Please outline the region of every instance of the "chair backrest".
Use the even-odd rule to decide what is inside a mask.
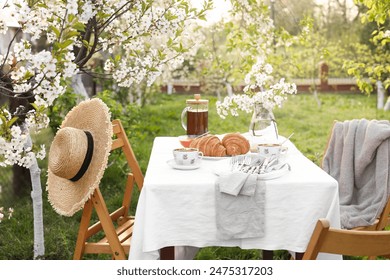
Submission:
[[[138,188],[141,189],[143,185],[144,177],[140,168],[138,162],[130,144],[128,140],[127,136],[120,120],[118,119],[112,121],[113,129],[113,134],[117,137],[113,141],[111,151],[122,148],[129,166],[137,184]]]
[[[390,255],[390,231],[364,231],[337,229],[331,228],[328,221],[324,219],[320,219],[317,223],[303,258],[305,260],[312,260],[317,258],[317,256],[320,252],[352,256],[384,256],[388,258]]]

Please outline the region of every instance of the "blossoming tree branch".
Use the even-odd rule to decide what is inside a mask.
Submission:
[[[127,87],[145,80],[149,85],[158,77],[167,66],[174,67],[183,61],[183,54],[195,46],[196,42],[191,40],[195,20],[204,17],[205,11],[211,7],[211,3],[206,1],[202,10],[192,9],[187,2],[182,0],[146,1],[94,0],[81,1],[71,0],[67,1],[41,0],[35,1],[15,0],[10,8],[12,15],[20,25],[5,55],[0,55],[0,94],[17,101],[28,100],[31,106],[21,105],[11,112],[4,105],[0,110],[0,166],[18,164],[28,168],[31,164],[33,154],[40,159],[45,156],[44,147],[24,148],[26,131],[33,129],[40,130],[47,127],[49,120],[45,111],[59,95],[63,94],[70,84],[71,78],[80,72],[88,72],[87,63],[96,53],[104,53],[106,59],[104,68],[120,86]],[[33,51],[38,41],[46,37],[46,49],[38,52]],[[30,40],[15,41],[18,33],[31,35]],[[24,121],[24,132],[14,123],[21,117]],[[6,23],[0,20],[0,32],[5,33],[8,29]],[[1,8],[8,7],[6,2]]]

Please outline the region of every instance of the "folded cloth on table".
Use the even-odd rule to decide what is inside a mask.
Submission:
[[[216,193],[216,215],[217,237],[221,239],[233,239],[259,237],[264,236],[264,221],[265,185],[265,181],[257,181],[257,175],[238,172],[234,172],[229,174],[223,174],[217,179],[215,187]]]
[[[220,193],[221,192],[231,195],[236,196],[240,193],[242,195],[253,196],[255,190],[257,178],[256,176],[248,173],[238,172],[234,172],[229,174],[220,176],[218,184],[219,184]]]

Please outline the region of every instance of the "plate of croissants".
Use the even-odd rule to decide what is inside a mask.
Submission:
[[[195,139],[190,142],[189,147],[199,149],[203,154],[203,159],[221,159],[232,156],[245,154],[249,152],[250,148],[250,144],[248,140],[243,136],[239,133],[229,133],[218,137],[217,135],[209,134]]]

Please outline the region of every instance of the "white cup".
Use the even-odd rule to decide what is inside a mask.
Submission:
[[[277,143],[263,143],[257,145],[257,152],[262,156],[267,157],[271,157],[271,156],[279,158],[281,156],[285,155],[287,152],[288,148]]]
[[[178,165],[184,165],[188,166],[195,165],[199,164],[203,156],[203,153],[201,152],[196,148],[178,148],[173,150],[173,154],[175,162]]]

